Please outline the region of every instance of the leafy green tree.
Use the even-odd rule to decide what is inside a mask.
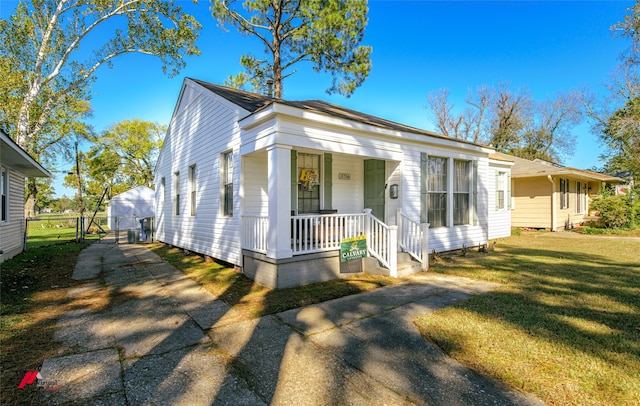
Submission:
[[[231,77],[226,84],[238,87],[251,84],[255,91],[265,92],[268,79],[273,81],[274,96],[278,98],[282,97],[284,79],[294,73],[293,66],[303,61],[311,62],[315,71],[326,71],[334,77],[328,92],[350,96],[367,77],[371,68],[370,55],[372,47],[359,45],[363,38],[367,20],[368,9],[366,0],[246,0],[242,3],[236,0],[212,0],[212,13],[224,30],[225,23],[234,26],[243,34],[255,37],[264,45],[267,58],[262,59],[250,54],[241,56],[241,64],[247,71]]]
[[[61,127],[63,123],[79,122],[89,113],[90,87],[95,79],[96,70],[103,65],[110,66],[117,56],[132,53],[155,55],[163,61],[163,70],[173,76],[185,65],[184,56],[200,54],[195,43],[201,25],[191,16],[185,13],[176,2],[169,0],[33,0],[20,2],[13,16],[6,20],[0,20],[0,97],[3,101],[0,112],[0,126],[24,149],[40,160],[42,151],[54,151],[53,146],[65,142],[69,136]],[[35,204],[36,184],[32,182],[30,189],[31,204]]]
[[[640,97],[636,97],[626,102],[624,107],[618,110],[610,116],[601,134],[601,138],[608,148],[608,152],[604,155],[607,160],[607,168],[611,170],[620,171],[630,170],[635,180],[640,179]]]
[[[87,161],[89,178],[88,183],[88,191],[90,195],[101,195],[106,187],[111,187],[111,194],[116,194],[133,187],[143,185],[153,187],[153,172],[167,127],[156,123],[135,119],[120,122],[113,125],[101,135],[92,138],[94,145],[89,152]]]

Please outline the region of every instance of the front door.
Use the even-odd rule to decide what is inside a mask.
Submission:
[[[372,214],[382,221],[385,222],[385,194],[386,176],[385,161],[381,160],[364,160],[364,207],[372,209]]]

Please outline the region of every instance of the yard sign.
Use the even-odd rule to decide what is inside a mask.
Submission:
[[[340,273],[358,273],[362,272],[362,258],[366,257],[367,255],[366,236],[365,235],[341,239],[340,242],[341,247],[340,254],[341,262]]]

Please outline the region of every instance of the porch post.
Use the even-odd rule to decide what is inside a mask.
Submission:
[[[422,232],[422,259],[423,259],[421,267],[423,271],[427,271],[429,267],[429,246],[428,239],[429,229],[430,223],[421,223],[420,227]]]
[[[291,189],[291,146],[275,144],[267,148],[268,160],[268,212],[267,257],[276,259],[292,257],[290,229],[291,213],[291,201],[290,197]]]
[[[390,276],[393,277],[398,277],[398,259],[397,261],[398,253],[398,226],[389,226],[389,252]]]

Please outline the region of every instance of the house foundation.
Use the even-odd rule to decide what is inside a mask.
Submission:
[[[340,262],[339,251],[332,251],[300,255],[283,259],[276,259],[270,258],[263,254],[243,249],[243,271],[246,276],[267,287],[280,289],[299,286],[341,278],[347,278],[354,273],[340,273]]]

